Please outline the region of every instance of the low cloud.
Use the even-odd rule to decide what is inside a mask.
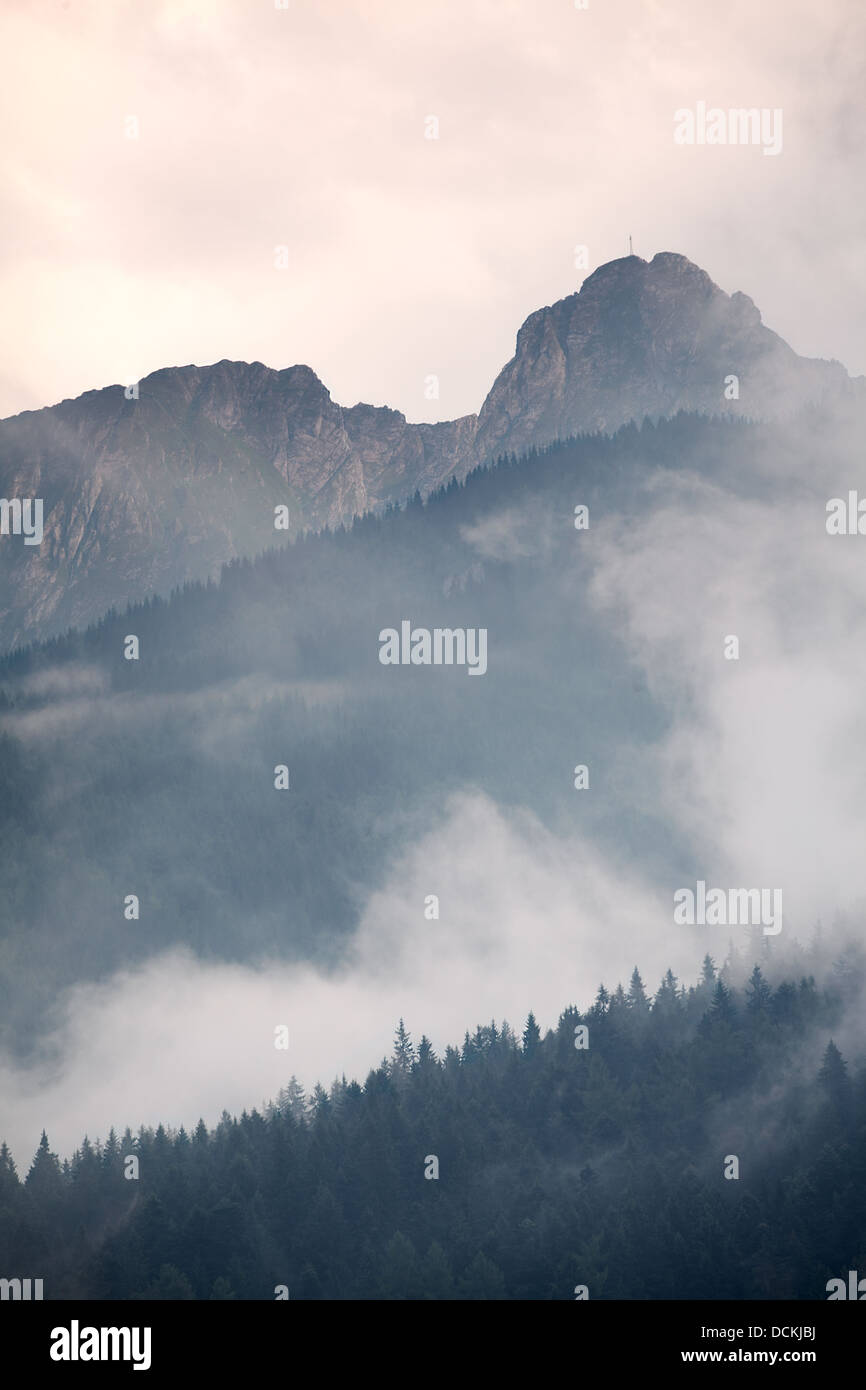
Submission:
[[[524,505],[509,507],[490,513],[473,524],[460,527],[460,538],[484,559],[507,562],[530,557],[548,557],[553,549],[555,536],[553,523],[548,511],[538,502],[530,501]]]
[[[39,1061],[24,1069],[0,1061],[5,1135],[19,1163],[28,1163],[44,1126],[55,1149],[68,1155],[84,1135],[104,1137],[110,1126],[214,1123],[224,1108],[236,1113],[274,1096],[294,1072],[308,1088],[343,1074],[361,1080],[391,1050],[393,1029],[401,1015],[416,1039],[425,1031],[439,1051],[493,1016],[520,1029],[530,1008],[546,1029],[568,1003],[589,1004],[603,976],[609,988],[639,965],[652,989],[668,966],[691,975],[710,938],[673,925],[670,896],[629,875],[579,839],[554,836],[525,812],[506,816],[485,796],[464,793],[451,801],[439,820],[394,867],[385,887],[370,898],[350,954],[338,972],[327,975],[307,966],[264,961],[253,966],[204,963],[186,950],[166,952],[143,967],[96,984],[77,986],[59,1003],[54,1027],[45,1035]],[[274,1028],[284,1023],[289,1029],[289,1051],[274,1049]],[[440,919],[425,919],[425,898],[439,895]]]
[[[656,748],[645,799],[733,884],[784,887],[786,921],[804,937],[818,918],[853,909],[866,898],[866,813],[861,792],[866,750],[862,711],[866,688],[866,571],[863,566],[864,537],[828,537],[825,527],[825,497],[817,489],[792,499],[791,460],[787,489],[762,499],[735,496],[722,484],[669,475],[653,484],[639,520],[616,520],[599,527],[591,600],[621,636],[652,692],[671,717],[670,730]],[[738,637],[739,659],[725,659],[725,642]]]

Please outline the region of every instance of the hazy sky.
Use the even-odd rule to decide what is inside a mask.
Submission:
[[[703,266],[724,289],[749,292],[770,324],[803,354],[840,358],[853,373],[866,372],[863,166],[866,6],[854,0],[591,0],[584,11],[568,0],[289,0],[285,10],[268,0],[4,0],[0,27],[2,138],[0,289],[4,311],[0,415],[34,407],[170,365],[230,358],[312,366],[340,403],[391,403],[413,419],[448,418],[477,409],[527,313],[575,290],[587,271],[575,268],[575,245],[589,247],[589,269],[625,253],[629,232],[639,255],[679,250]],[[783,109],[783,152],[767,157],[760,147],[677,146],[673,111],[699,103]],[[425,400],[425,377],[439,376],[440,398]],[[439,119],[439,139],[424,138],[430,115]],[[286,269],[274,267],[276,246],[286,246]]]

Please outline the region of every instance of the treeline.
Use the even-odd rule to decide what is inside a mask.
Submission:
[[[181,688],[260,669],[277,670],[286,665],[277,643],[245,645],[237,605],[265,608],[280,633],[301,628],[309,645],[293,654],[315,669],[325,650],[318,622],[308,624],[287,599],[299,594],[314,613],[331,613],[333,630],[339,629],[341,608],[354,608],[360,597],[353,587],[357,568],[384,594],[397,574],[406,582],[447,575],[451,564],[474,553],[462,530],[504,506],[522,506],[542,497],[557,505],[562,541],[570,542],[574,501],[603,503],[607,512],[640,513],[644,486],[655,471],[692,471],[745,485],[747,491],[757,488],[755,460],[794,443],[782,428],[681,412],[669,419],[624,425],[615,435],[583,435],[475,468],[460,484],[455,478],[423,499],[418,491],[410,500],[359,516],[350,526],[303,533],[290,543],[224,565],[218,582],[189,582],[166,599],[157,597],[129,605],[122,614],[112,610],[98,623],[0,656],[0,684],[65,663],[103,661],[117,688]],[[163,659],[137,671],[118,659],[123,635],[130,630],[147,639]],[[190,632],[206,633],[198,643],[190,644]],[[225,642],[225,625],[231,627],[233,642]],[[375,578],[383,563],[389,579]],[[41,698],[30,690],[27,703]],[[575,485],[584,491],[572,497]]]
[[[425,1036],[416,1047],[401,1020],[392,1054],[360,1084],[342,1080],[307,1097],[294,1079],[265,1110],[173,1132],[161,1126],[83,1144],[70,1161],[58,1162],[45,1135],[23,1183],[5,1146],[0,1151],[0,1242],[5,1276],[44,1278],[46,1298],[145,1299],[311,1299],[572,1299],[581,1285],[592,1299],[821,1299],[828,1279],[866,1268],[866,1069],[853,1074],[832,1038],[863,988],[862,958],[849,954],[822,985],[812,976],[769,984],[759,964],[739,988],[706,957],[700,984],[683,988],[669,971],[651,999],[636,969],[627,989],[600,990],[590,1009],[568,1008],[544,1037],[531,1014],[520,1035],[492,1021],[438,1058]]]

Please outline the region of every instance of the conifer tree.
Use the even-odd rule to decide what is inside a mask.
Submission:
[[[713,1018],[728,1021],[734,1016],[734,1010],[731,993],[720,977],[716,982],[712,997],[710,1007],[710,1013]]]
[[[33,1162],[25,1180],[25,1185],[35,1200],[41,1202],[63,1197],[63,1182],[60,1163],[56,1154],[51,1151],[46,1133],[43,1129]]]
[[[392,1063],[392,1074],[403,1078],[409,1073],[415,1060],[415,1050],[408,1032],[401,1017],[396,1031]]]
[[[608,1011],[610,1003],[610,996],[603,983],[599,987],[593,1008],[596,1012],[603,1015]]]
[[[15,1163],[5,1141],[0,1146],[0,1205],[21,1187]]]
[[[524,1054],[528,1055],[534,1052],[538,1047],[540,1040],[540,1030],[538,1026],[533,1012],[529,1012],[522,1037],[522,1045]]]
[[[819,1083],[833,1102],[840,1106],[847,1106],[850,1096],[851,1088],[846,1062],[832,1039],[827,1044],[818,1076]]]
[[[636,966],[632,974],[627,999],[628,1007],[637,1013],[648,1012],[649,1004],[643,982]]]
[[[768,1006],[773,992],[763,976],[760,965],[756,963],[754,966],[746,986],[746,1007],[753,1015],[763,1012]]]

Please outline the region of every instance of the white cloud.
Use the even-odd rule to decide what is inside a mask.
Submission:
[[[38,1064],[21,1071],[6,1058],[0,1062],[0,1090],[4,1097],[4,1133],[19,1163],[28,1164],[44,1125],[57,1151],[69,1154],[85,1134],[105,1136],[110,1125],[195,1124],[200,1115],[213,1124],[224,1108],[236,1113],[275,1095],[293,1072],[309,1087],[342,1074],[361,1080],[391,1049],[393,1029],[401,1015],[417,1040],[425,1031],[440,1051],[494,1016],[520,1029],[530,1008],[546,1029],[568,1003],[589,1003],[603,975],[609,985],[628,978],[638,960],[650,989],[669,965],[692,973],[704,943],[672,927],[670,897],[656,892],[576,839],[557,838],[526,813],[506,817],[481,794],[455,797],[439,821],[394,868],[383,889],[371,897],[349,957],[341,971],[327,977],[308,966],[268,962],[255,967],[201,962],[184,950],[165,953],[139,970],[72,989],[58,1007]],[[433,892],[440,897],[440,920],[425,920],[424,899]],[[274,1027],[288,1025],[289,1051],[274,1049]]]

